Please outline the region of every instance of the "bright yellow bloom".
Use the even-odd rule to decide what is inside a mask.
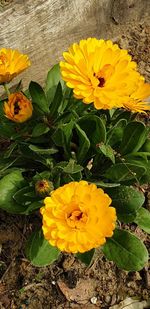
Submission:
[[[42,196],[46,196],[48,194],[54,189],[53,184],[53,183],[46,179],[40,179],[42,180],[38,180],[35,185],[35,189],[37,193],[38,194]]]
[[[120,99],[131,94],[131,93],[135,91],[137,84],[142,77],[140,75],[136,70],[136,62],[131,61],[131,57],[126,50],[121,50],[117,44],[113,44],[110,40],[106,41],[102,40],[98,40],[95,38],[89,38],[86,40],[81,40],[79,44],[75,43],[70,47],[68,52],[64,52],[63,56],[66,62],[60,62],[60,65],[62,77],[66,82],[68,87],[73,88],[74,96],[79,99],[82,99],[84,103],[88,104],[93,102],[96,109],[110,109],[114,107],[121,107],[122,103]]]
[[[137,88],[135,92],[132,93],[129,97],[125,98],[124,97],[124,102],[123,106],[124,108],[132,111],[132,112],[145,113],[146,110],[150,110],[150,100],[149,102],[147,101],[150,96],[150,84],[144,83],[144,81],[140,81]]]
[[[27,55],[22,54],[17,50],[15,50],[3,48],[1,49],[0,50],[0,84],[7,83],[11,81],[12,79],[23,71],[28,67],[30,66],[30,62]]]
[[[14,93],[9,96],[8,100],[9,101],[4,103],[4,112],[6,117],[11,120],[15,122],[21,123],[24,122],[29,119],[32,115],[33,108],[32,105],[31,101],[26,98],[21,92],[17,92],[19,93]]]
[[[58,247],[62,251],[73,253],[81,252],[85,252],[93,248],[99,247],[105,243],[107,237],[112,237],[115,228],[116,216],[115,208],[108,206],[112,203],[110,198],[101,188],[97,188],[95,184],[89,184],[85,181],[78,182],[72,182],[61,187],[52,192],[50,197],[46,197],[44,201],[45,207],[41,207],[41,213],[43,217],[43,225],[42,227],[44,235],[51,245]]]

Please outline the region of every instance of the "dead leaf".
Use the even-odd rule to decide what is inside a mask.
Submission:
[[[150,300],[146,301],[141,301],[133,299],[129,297],[130,298],[127,298],[123,301],[119,303],[121,304],[115,305],[110,307],[110,309],[143,309],[150,308]]]
[[[10,308],[10,300],[11,302],[8,291],[4,284],[1,283],[0,286],[0,299],[1,299],[0,303],[0,307],[1,309],[5,309]]]
[[[59,281],[57,283],[61,291],[64,295],[68,301],[73,301],[79,304],[86,304],[91,298],[95,296],[95,288],[96,284],[95,280],[91,279],[86,279],[88,280],[82,279],[80,279],[77,284],[75,288],[71,289],[61,280],[57,280]]]

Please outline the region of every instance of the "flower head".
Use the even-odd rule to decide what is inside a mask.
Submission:
[[[48,181],[50,180],[44,179],[40,179],[42,180],[38,180],[35,185],[35,189],[37,193],[38,194],[42,196],[45,196],[51,192],[54,188],[52,182]]]
[[[144,83],[144,81],[140,81],[137,88],[129,97],[125,98],[124,99],[123,107],[126,109],[133,111],[131,112],[146,113],[145,110],[150,110],[150,102],[148,102],[148,97],[150,97],[150,84]]]
[[[0,50],[0,84],[6,83],[10,82],[13,78],[30,66],[30,62],[27,55],[22,54],[17,50],[15,50],[3,48],[1,49]]]
[[[130,94],[135,91],[138,81],[144,78],[136,71],[136,63],[131,60],[131,57],[126,50],[121,50],[117,44],[113,44],[110,40],[106,41],[102,40],[98,40],[95,38],[89,38],[86,40],[81,40],[78,44],[74,44],[70,47],[68,52],[64,52],[63,55],[66,62],[60,62],[61,73],[63,78],[67,83],[67,87],[73,88],[74,96],[79,99],[82,99],[84,103],[88,104],[93,102],[96,109],[110,109],[114,107],[121,107],[122,105],[121,98]]]
[[[21,92],[17,92],[19,93],[14,93],[9,96],[8,100],[9,101],[4,103],[4,112],[6,117],[11,120],[15,122],[21,123],[24,122],[29,119],[32,115],[33,108],[32,105],[31,101],[26,98]]]
[[[51,245],[58,247],[60,250],[74,253],[81,252],[81,253],[104,244],[106,240],[106,237],[111,237],[115,228],[116,214],[115,208],[109,207],[111,203],[110,197],[101,189],[97,188],[95,184],[89,184],[85,181],[81,181],[79,182],[72,182],[61,187],[52,192],[50,197],[46,197],[44,201],[45,207],[41,207],[41,213],[43,217],[43,227],[42,227],[44,235]]]

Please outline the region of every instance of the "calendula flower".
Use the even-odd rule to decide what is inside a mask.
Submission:
[[[132,93],[129,97],[125,98],[124,97],[124,102],[123,106],[124,108],[129,110],[133,112],[143,113],[147,113],[144,111],[149,110],[150,110],[150,100],[148,103],[148,97],[150,97],[150,84],[144,83],[144,81],[140,81],[137,88],[135,92]]]
[[[68,52],[64,52],[63,56],[66,61],[60,63],[62,78],[66,81],[68,88],[73,88],[74,96],[79,99],[82,99],[84,103],[88,104],[93,102],[96,109],[110,109],[114,107],[121,107],[122,105],[121,98],[130,94],[135,91],[136,86],[140,79],[143,79],[136,70],[136,63],[132,61],[131,57],[126,50],[121,50],[117,44],[113,44],[110,40],[106,41],[93,38],[89,38],[86,40],[81,40],[78,44],[74,44],[70,47]]]
[[[33,108],[32,105],[31,101],[26,98],[21,92],[17,92],[19,93],[14,93],[9,95],[8,101],[4,103],[4,112],[6,117],[11,120],[15,122],[21,123],[24,122],[29,119],[32,115]]]
[[[38,194],[42,196],[46,196],[48,194],[54,189],[53,184],[53,183],[46,179],[40,179],[42,180],[38,180],[35,185],[35,189],[37,193]]]
[[[50,197],[46,197],[44,201],[45,207],[41,207],[41,213],[43,217],[43,225],[42,227],[44,235],[51,245],[58,247],[62,251],[73,253],[81,252],[85,252],[93,248],[99,247],[105,243],[107,237],[111,237],[115,228],[116,214],[115,208],[109,207],[111,203],[110,197],[101,189],[97,188],[95,184],[89,184],[85,181],[78,182],[72,182],[61,187],[52,192]]]
[[[12,79],[23,71],[30,66],[30,62],[28,56],[20,53],[18,50],[15,50],[3,48],[1,49],[0,50],[0,84],[7,83],[11,81]]]

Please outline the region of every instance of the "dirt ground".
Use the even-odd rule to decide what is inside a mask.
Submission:
[[[103,255],[99,252],[91,266],[87,268],[80,262],[75,259],[73,255],[62,254],[58,262],[50,266],[41,268],[32,266],[25,256],[24,251],[26,240],[33,230],[42,224],[39,215],[35,214],[29,217],[10,215],[2,211],[0,216],[1,222],[0,233],[1,245],[0,272],[2,278],[0,288],[0,309],[48,309],[75,308],[88,309],[101,308],[106,309],[118,303],[127,297],[134,297],[144,301],[150,299],[150,275],[147,267],[139,272],[127,272],[120,270],[111,262],[106,261]],[[142,23],[122,29],[122,34],[114,39],[123,48],[127,48],[137,62],[141,73],[146,76],[147,81],[150,81],[150,67],[148,62],[150,54],[150,26],[146,23]],[[150,237],[134,225],[129,228],[139,237],[143,240],[150,252]],[[150,211],[150,195],[147,188],[146,197],[146,206]]]

